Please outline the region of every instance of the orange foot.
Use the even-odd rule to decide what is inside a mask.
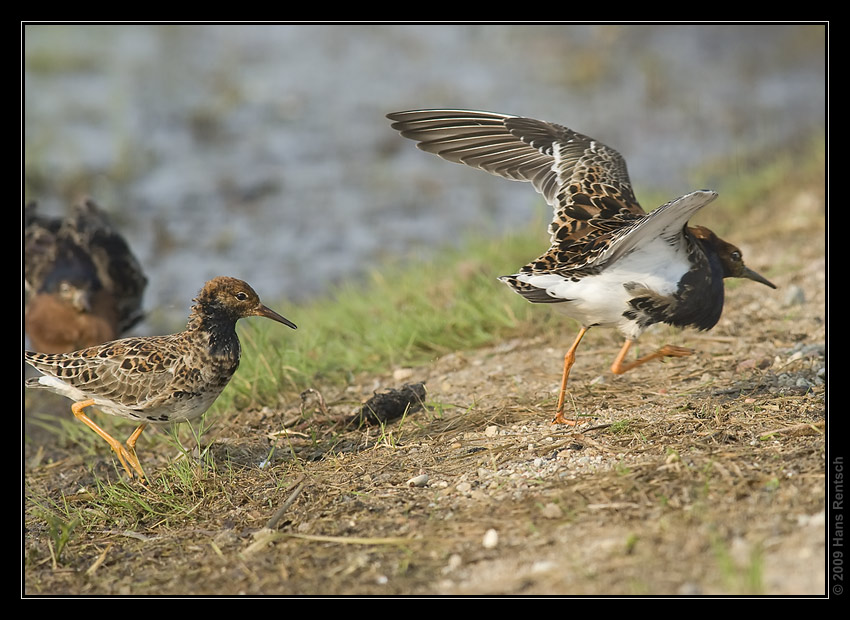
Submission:
[[[654,352],[638,359],[630,363],[623,363],[626,355],[630,348],[633,341],[627,339],[611,367],[611,371],[615,374],[622,374],[634,368],[647,362],[665,357],[681,357],[690,356],[696,352],[692,349],[667,344]]]
[[[138,477],[141,482],[145,483],[146,477],[135,451],[135,443],[147,424],[141,424],[126,442],[126,447],[116,440],[87,416],[83,411],[88,407],[94,405],[94,400],[89,400],[74,402],[71,408],[74,416],[88,426],[108,443],[115,453],[130,478]]]
[[[659,349],[657,353],[660,357],[684,357],[692,355],[695,353],[695,349],[686,348],[668,344]]]
[[[577,426],[580,421],[568,419],[563,416],[563,412],[558,412],[555,417],[550,424],[556,425],[554,424],[563,424],[571,426]]]

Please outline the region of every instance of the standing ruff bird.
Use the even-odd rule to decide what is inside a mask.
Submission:
[[[94,202],[88,200],[74,207],[71,214],[65,219],[45,217],[39,214],[35,203],[26,204],[24,253],[25,271],[25,329],[33,348],[41,352],[62,353],[96,345],[117,338],[143,319],[142,301],[147,279],[125,240],[112,226]]]
[[[394,128],[407,138],[417,141],[419,148],[452,162],[464,164],[508,179],[530,182],[553,209],[554,216],[549,228],[551,245],[547,251],[514,274],[499,279],[532,303],[549,303],[582,325],[566,355],[554,423],[576,424],[563,416],[566,387],[578,345],[589,328],[596,326],[617,327],[626,340],[610,369],[618,375],[653,359],[691,355],[693,350],[669,345],[626,364],[628,349],[647,327],[656,323],[707,330],[719,322],[724,302],[724,277],[747,278],[774,288],[773,284],[744,265],[740,250],[702,226],[688,226],[688,219],[718,196],[708,189],[693,192],[645,213],[635,198],[624,159],[618,152],[587,136],[554,123],[496,113],[461,110],[414,110],[388,114]]]
[[[127,338],[65,354],[25,352],[25,361],[44,375],[26,380],[26,387],[45,388],[74,400],[71,412],[110,444],[130,478],[135,474],[145,480],[144,472],[135,453],[135,444],[147,424],[164,424],[188,421],[198,418],[210,407],[228,383],[239,365],[241,349],[235,326],[239,319],[251,316],[267,317],[295,329],[295,324],[262,304],[257,294],[246,282],[230,277],[217,277],[207,282],[197,297],[190,313],[186,330],[173,335]],[[105,413],[137,421],[139,425],[123,446],[83,413],[88,406],[95,406]]]

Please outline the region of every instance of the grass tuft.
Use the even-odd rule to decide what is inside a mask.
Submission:
[[[287,313],[300,328],[295,332],[282,331],[258,322],[240,328],[244,352],[241,368],[215,407],[274,404],[306,389],[316,382],[344,384],[357,374],[425,363],[452,351],[478,347],[522,330],[544,315],[496,280],[497,276],[513,273],[522,265],[542,253],[548,241],[544,224],[537,221],[533,227],[505,238],[472,240],[461,249],[448,250],[430,262],[394,266],[370,273],[363,281],[339,286],[326,297],[287,309]]]

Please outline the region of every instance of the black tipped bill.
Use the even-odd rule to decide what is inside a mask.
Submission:
[[[739,277],[746,278],[766,285],[774,289],[778,288],[774,284],[756,272],[751,269],[744,267]]]
[[[297,326],[291,321],[264,305],[260,304],[255,313],[256,315],[274,320],[288,326],[293,329],[297,329]]]

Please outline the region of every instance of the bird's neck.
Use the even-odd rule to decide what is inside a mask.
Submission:
[[[713,244],[702,239],[696,237],[694,249],[701,248],[704,259],[692,254],[695,263],[700,269],[691,270],[682,280],[680,284],[680,290],[689,291],[685,304],[692,313],[690,325],[702,330],[710,329],[719,321],[724,303],[724,297],[723,268],[719,257]]]
[[[210,354],[238,361],[241,351],[240,343],[235,329],[236,321],[231,317],[206,306],[202,304],[196,304],[191,310],[186,331],[200,333],[205,335],[209,344]]]

